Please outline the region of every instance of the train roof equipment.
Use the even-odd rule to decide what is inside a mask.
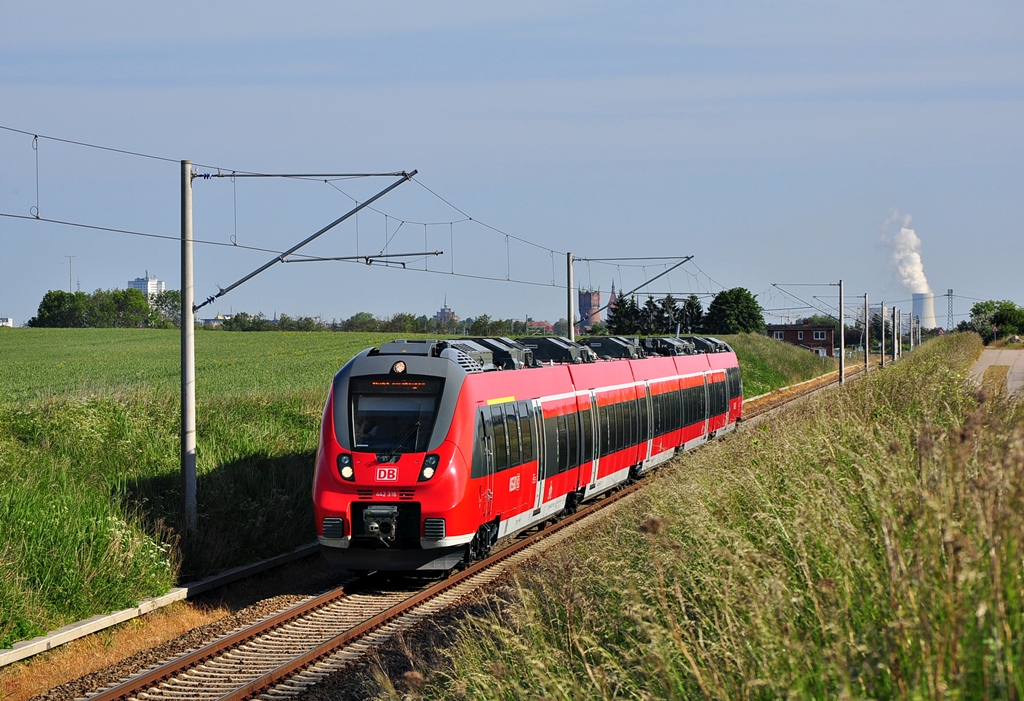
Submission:
[[[697,348],[692,339],[668,337],[647,337],[642,340],[643,346],[649,355],[670,356],[692,355],[698,352]]]
[[[596,337],[586,337],[581,340],[582,344],[587,346],[596,353],[600,359],[636,359],[644,357],[646,354],[637,339],[611,336],[605,337]]]
[[[565,337],[541,336],[534,337],[523,337],[516,340],[532,351],[535,359],[540,362],[566,363],[575,364],[593,362],[595,357],[590,349]]]
[[[723,341],[713,337],[707,336],[685,336],[681,339],[692,341],[695,345],[698,352],[707,353],[724,353],[733,352],[733,349]]]
[[[488,348],[469,339],[447,340],[426,339],[422,340],[395,339],[395,341],[384,343],[377,349],[370,349],[369,356],[386,355],[397,355],[446,358],[460,365],[467,373],[482,372],[497,369],[494,363],[494,353]]]
[[[533,350],[522,343],[507,337],[465,337],[458,341],[470,341],[492,351],[494,364],[498,369],[511,370],[540,366],[534,358]]]

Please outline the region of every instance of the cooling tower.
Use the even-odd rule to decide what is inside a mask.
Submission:
[[[915,293],[912,295],[913,303],[913,316],[918,318],[922,329],[934,329],[937,325],[935,320],[934,305],[934,293]]]

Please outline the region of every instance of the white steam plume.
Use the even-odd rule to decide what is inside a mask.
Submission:
[[[909,215],[902,216],[896,208],[890,210],[890,215],[883,225],[884,229],[894,222],[902,221],[899,232],[890,237],[883,235],[883,241],[893,246],[893,253],[891,259],[896,267],[896,274],[905,290],[910,293],[927,294],[932,293],[924,272],[921,256],[921,240],[910,226],[912,219]]]

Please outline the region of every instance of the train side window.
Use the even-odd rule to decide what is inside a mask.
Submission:
[[[592,412],[590,408],[586,408],[580,414],[582,425],[582,440],[583,446],[581,458],[583,463],[588,463],[592,461],[594,456],[594,448],[592,416]]]
[[[486,425],[486,419],[483,410],[479,410],[474,433],[474,442],[471,473],[471,478],[477,478],[485,476],[487,474],[485,449],[486,438],[487,434]]]
[[[572,412],[566,416],[568,432],[568,452],[567,469],[580,465],[579,455],[578,420],[579,416],[577,412]]]
[[[652,412],[652,421],[655,435],[662,435],[663,431],[662,413],[663,405],[663,394],[656,394],[652,396],[651,408]]]
[[[568,439],[567,418],[565,414],[557,416],[557,431],[558,453],[557,472],[561,473],[568,469],[568,461],[569,457],[568,446]]]
[[[611,437],[612,433],[609,415],[610,413],[610,406],[597,406],[599,425],[599,432],[600,448],[599,453],[600,457],[606,457],[611,451]]]
[[[523,462],[529,462],[534,460],[532,412],[530,410],[530,405],[525,402],[520,402],[518,406],[519,423],[521,434],[521,455]]]
[[[510,466],[515,466],[519,465],[523,462],[520,452],[520,431],[519,422],[515,410],[515,404],[509,403],[504,405],[506,416],[506,425],[509,444],[509,460]]]
[[[543,474],[546,479],[558,474],[558,462],[559,458],[558,447],[558,431],[556,418],[549,418],[545,417],[543,420],[545,447],[545,463],[543,467]]]
[[[505,410],[501,405],[491,407],[491,430],[494,434],[494,472],[500,472],[508,468],[508,451],[507,432],[505,429]]]
[[[640,431],[641,441],[645,442],[651,438],[650,395],[650,391],[649,387],[645,387],[643,395],[640,400]]]
[[[628,399],[623,405],[624,429],[624,435],[623,448],[633,445],[635,442],[635,399]]]
[[[622,402],[616,402],[608,406],[608,410],[612,412],[609,420],[611,423],[611,439],[610,444],[611,452],[622,449],[623,445],[623,407]]]

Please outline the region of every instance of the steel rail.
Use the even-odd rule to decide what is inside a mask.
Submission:
[[[529,535],[446,579],[430,586],[388,609],[299,655],[257,678],[243,684],[219,698],[224,701],[250,698],[291,677],[342,648],[420,606],[432,599],[566,528],[592,515],[636,490],[641,485],[635,484],[618,491],[534,533]],[[87,697],[90,701],[125,701],[146,690],[217,657],[234,648],[369,586],[374,581],[371,575],[356,582],[347,584],[206,645],[177,659],[141,674],[118,685]]]

